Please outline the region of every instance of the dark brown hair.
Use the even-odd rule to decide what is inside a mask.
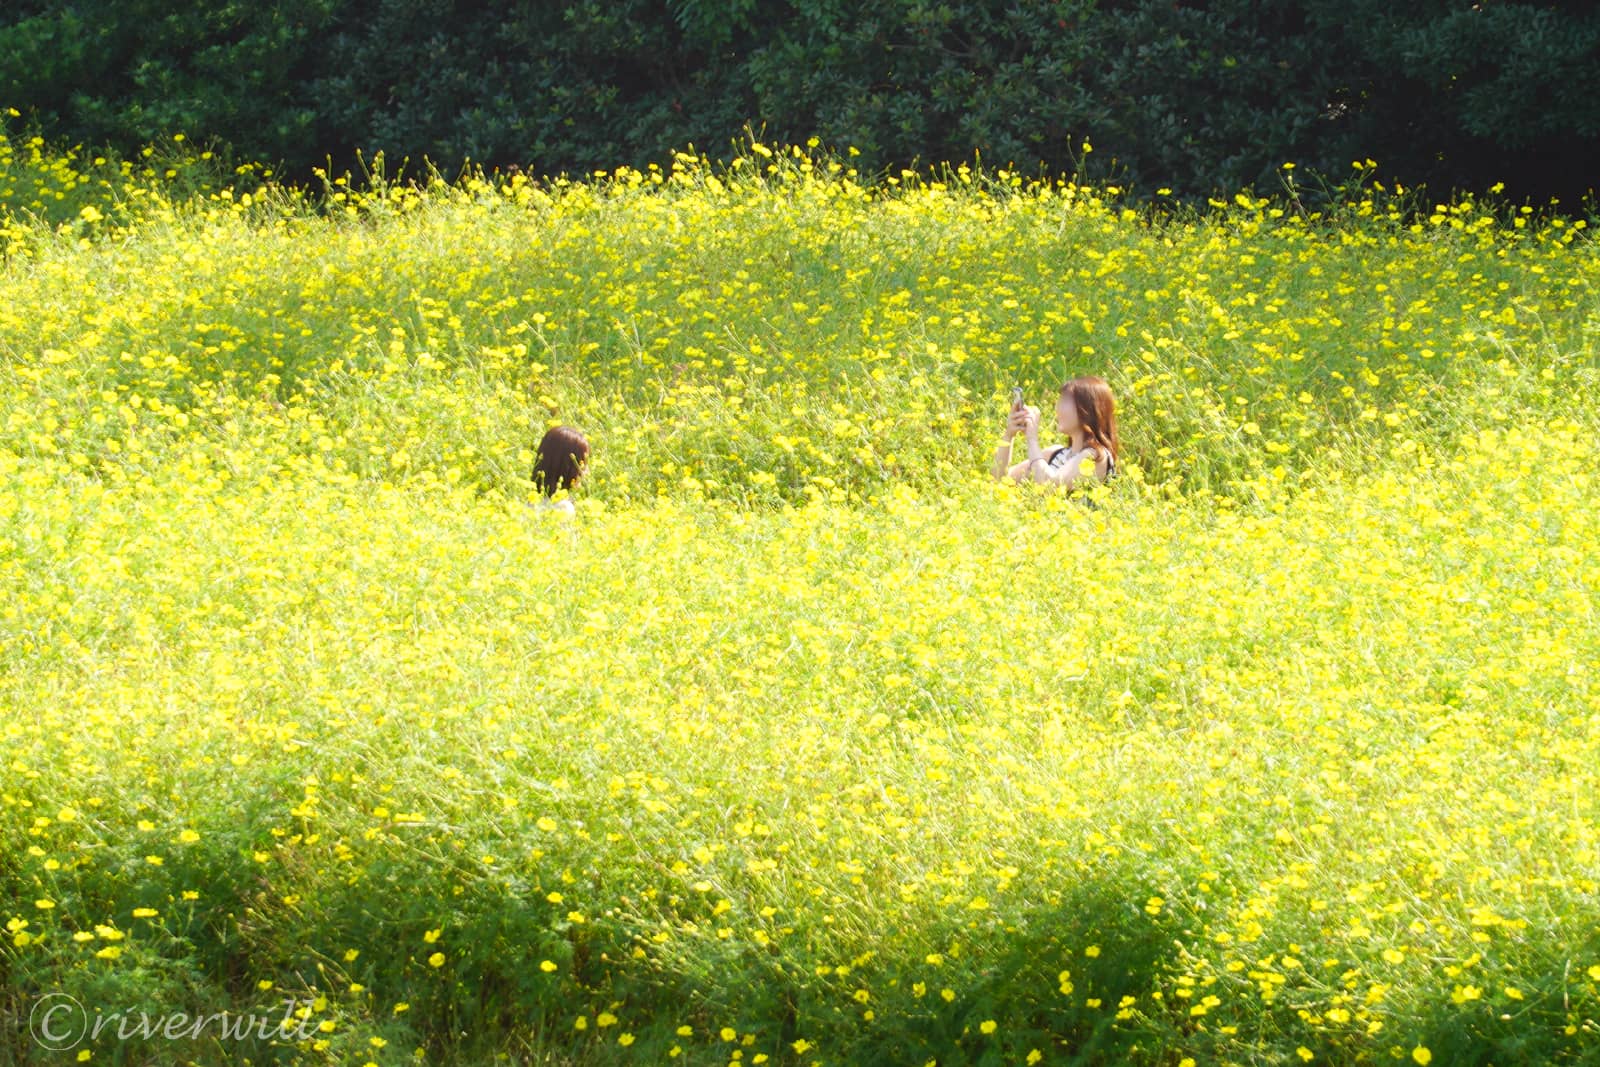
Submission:
[[[535,488],[547,496],[554,496],[558,491],[570,489],[580,478],[589,453],[589,444],[580,431],[568,426],[558,426],[548,430],[539,443],[532,478]]]
[[[1098,376],[1081,376],[1071,380],[1062,387],[1061,393],[1071,397],[1089,446],[1094,450],[1097,460],[1107,458],[1101,453],[1109,453],[1114,460],[1120,452],[1120,443],[1116,427],[1114,399],[1107,383]]]

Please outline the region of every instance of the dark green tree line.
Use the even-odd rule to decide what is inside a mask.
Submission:
[[[646,163],[688,143],[723,156],[748,122],[777,142],[819,137],[833,148],[858,147],[864,169],[964,160],[1071,171],[1092,140],[1094,173],[1186,195],[1272,184],[1283,161],[1338,176],[1356,159],[1379,159],[1385,173],[1409,183],[1480,188],[1500,179],[1518,196],[1574,198],[1594,184],[1600,128],[1600,15],[1589,4],[1430,0],[1400,6],[1371,0],[1103,0],[518,0],[490,5],[461,0],[192,0],[13,0],[0,14],[0,107],[16,107],[48,137],[131,150],[176,131],[218,139],[240,157],[280,163],[300,177],[329,156],[347,166],[358,148],[455,167],[463,159],[550,174]]]

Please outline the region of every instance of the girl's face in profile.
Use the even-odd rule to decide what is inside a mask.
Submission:
[[[1059,396],[1056,407],[1057,427],[1058,432],[1068,434],[1079,428],[1079,419],[1075,404],[1070,395],[1065,393]]]

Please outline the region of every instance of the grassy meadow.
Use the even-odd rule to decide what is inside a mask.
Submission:
[[[1582,220],[1465,196],[1434,204],[1358,165],[1333,206],[1310,211],[1296,184],[1195,209],[1128,202],[1114,189],[962,169],[868,180],[841,158],[756,144],[730,169],[684,152],[665,168],[547,181],[473,173],[456,180],[334,179],[315,197],[167,151],[127,164],[0,139],[0,983],[0,1060],[43,1063],[1068,1064],[1600,1062],[1600,576],[1594,525],[1600,510],[1600,256]],[[1102,373],[1118,395],[1123,477],[1092,501],[992,481],[986,473],[1013,383],[1048,413],[1062,380]],[[46,993],[69,993],[89,1013],[293,1012],[292,1039],[99,1035],[54,1052],[29,1036],[29,1012]],[[588,433],[594,461],[571,520],[527,509],[533,444],[556,422]]]

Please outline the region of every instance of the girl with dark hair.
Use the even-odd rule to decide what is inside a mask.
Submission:
[[[1114,476],[1120,445],[1116,426],[1113,396],[1106,382],[1095,375],[1074,378],[1061,387],[1056,406],[1056,429],[1069,437],[1069,443],[1046,452],[1038,443],[1039,409],[1023,405],[1013,405],[990,472],[996,477],[1065,487],[1092,473],[1103,482]],[[1027,458],[1012,465],[1012,441],[1018,433],[1023,434],[1027,448]]]
[[[559,510],[572,515],[576,510],[570,498],[570,491],[580,480],[585,470],[589,453],[589,445],[583,434],[574,428],[566,426],[558,426],[548,430],[539,443],[532,478],[535,488],[542,496],[538,508]]]

